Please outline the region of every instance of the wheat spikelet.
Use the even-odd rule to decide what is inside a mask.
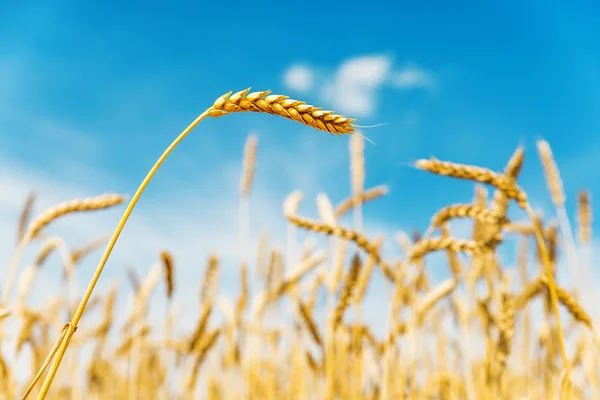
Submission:
[[[81,212],[105,209],[118,205],[124,202],[125,198],[123,196],[115,194],[105,194],[100,196],[76,199],[58,204],[47,209],[39,215],[29,224],[26,235],[33,238],[39,235],[40,231],[52,222],[65,215],[76,212]]]
[[[353,124],[354,120],[335,114],[331,111],[326,111],[297,100],[293,100],[283,95],[270,95],[270,91],[266,91],[249,93],[250,88],[233,94],[229,92],[217,99],[213,105],[208,111],[208,115],[212,117],[219,117],[234,112],[253,112],[266,113],[281,116],[288,119],[302,123],[315,129],[331,133],[336,135],[345,134],[351,134],[355,132]]]
[[[527,197],[524,191],[517,185],[513,179],[501,174],[486,168],[441,161],[432,157],[428,160],[422,159],[417,161],[415,164],[418,168],[440,175],[453,177],[459,179],[469,180],[487,184],[503,192],[509,199],[514,199],[521,208],[527,209]]]
[[[171,253],[166,250],[162,250],[160,253],[160,256],[163,267],[165,280],[166,290],[167,299],[171,299],[174,291],[174,263],[173,258]]]
[[[335,210],[336,217],[340,218],[343,216],[354,207],[357,201],[362,204],[376,199],[382,197],[388,193],[388,187],[384,185],[380,185],[366,190],[361,193],[359,198],[352,196],[338,204]]]

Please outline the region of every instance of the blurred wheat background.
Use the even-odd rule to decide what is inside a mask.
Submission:
[[[388,124],[358,131],[376,144],[355,135],[337,137],[273,116],[242,114],[203,122],[171,155],[144,193],[116,245],[65,356],[47,398],[82,399],[254,398],[493,399],[600,398],[596,325],[600,319],[594,258],[598,244],[594,194],[599,192],[597,160],[600,155],[600,8],[593,0],[557,5],[541,1],[495,5],[429,3],[396,5],[376,1],[339,11],[334,4],[321,4],[319,17],[283,3],[266,9],[251,3],[227,8],[181,2],[166,9],[144,3],[89,5],[65,1],[22,6],[0,2],[0,263],[5,269],[0,280],[0,399],[20,399],[75,310],[125,206],[153,162],[182,129],[226,90],[268,89],[357,119],[357,125]],[[554,314],[548,278],[533,223],[524,210],[523,192],[540,225],[558,288],[560,327]],[[49,222],[54,205],[65,203],[81,208],[83,198],[100,210],[70,212]],[[19,242],[32,224],[40,227],[17,259]],[[468,166],[490,167],[494,175]],[[322,17],[335,12],[338,24]]]

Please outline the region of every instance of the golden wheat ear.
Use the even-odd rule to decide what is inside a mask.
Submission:
[[[217,99],[207,114],[212,117],[219,117],[234,112],[256,112],[277,115],[335,135],[347,134],[351,134],[355,133],[353,119],[336,114],[332,111],[327,111],[320,108],[309,105],[304,102],[291,99],[287,96],[281,95],[272,95],[270,90],[250,93],[250,88],[234,94],[230,91]]]

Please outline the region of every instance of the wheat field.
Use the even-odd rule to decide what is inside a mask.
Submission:
[[[539,158],[556,215],[543,217],[532,209],[525,189],[517,184],[526,151],[518,146],[501,172],[432,158],[415,161],[414,168],[445,178],[472,181],[474,197],[463,204],[448,196],[446,208],[432,211],[431,223],[413,233],[400,231],[393,237],[368,237],[364,228],[370,221],[362,213],[389,192],[386,186],[365,187],[366,163],[364,155],[365,138],[355,130],[354,120],[280,95],[246,90],[224,95],[185,130],[164,153],[131,200],[80,304],[67,301],[76,281],[72,272],[80,261],[108,243],[102,238],[72,252],[60,237],[45,235],[45,228],[63,216],[123,206],[126,197],[112,193],[81,199],[71,199],[35,214],[35,195],[26,200],[16,230],[20,240],[2,283],[1,340],[8,340],[3,328],[9,319],[20,326],[13,340],[17,356],[26,348],[31,349],[28,371],[20,371],[0,353],[0,398],[77,399],[518,399],[600,399],[598,340],[591,312],[582,305],[591,277],[591,206],[588,192],[578,193],[577,221],[569,221],[562,182],[548,142],[537,141],[537,154],[528,154],[529,163]],[[288,244],[299,249],[296,263],[288,250],[271,247],[266,236],[258,243],[257,257],[239,263],[239,293],[233,299],[218,292],[222,254],[211,254],[201,275],[200,314],[193,316],[195,328],[184,334],[172,334],[176,320],[170,312],[159,327],[149,322],[151,299],[157,286],[162,285],[169,306],[178,285],[174,277],[176,254],[156,248],[158,263],[143,279],[131,274],[129,280],[135,291],[131,312],[122,324],[116,324],[117,285],[104,294],[93,290],[118,236],[142,191],[171,150],[205,117],[222,117],[234,112],[255,112],[280,116],[335,135],[349,135],[351,187],[347,198],[334,205],[326,194],[317,196],[318,217],[301,216],[302,188],[286,197],[280,216],[288,221]],[[50,254],[58,251],[64,264],[64,298],[36,309],[27,302],[32,282]],[[258,139],[252,134],[247,141],[240,184],[240,239],[247,244]],[[378,332],[366,323],[364,303],[374,291],[386,293],[384,332]],[[428,255],[438,252],[444,254],[447,279],[433,285]],[[22,250],[36,242],[42,246],[32,266],[20,266]],[[559,256],[565,254],[571,283],[556,280]],[[469,220],[472,234],[460,238],[453,228],[457,220]],[[515,249],[516,266],[502,266],[500,253]],[[393,255],[380,250],[387,241],[397,245]],[[385,276],[384,288],[373,286],[374,274]],[[80,322],[82,315],[97,309],[97,318]],[[299,231],[310,233],[306,243],[296,243]],[[92,349],[92,357],[79,357],[84,346]],[[342,218],[350,216],[352,224],[342,225]],[[509,218],[509,206],[520,218]],[[26,385],[16,377],[27,375]],[[65,310],[73,319],[64,320]],[[327,236],[327,241],[310,240]]]

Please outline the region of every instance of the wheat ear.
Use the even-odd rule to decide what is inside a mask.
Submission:
[[[218,98],[213,105],[196,118],[167,148],[159,158],[139,186],[127,207],[112,236],[84,295],[67,329],[53,362],[40,390],[37,399],[44,400],[60,364],[68,345],[87,304],[95,286],[123,228],[141,195],[152,178],[164,161],[173,150],[192,130],[196,126],[207,117],[220,117],[232,112],[251,112],[266,113],[281,116],[291,120],[299,122],[317,129],[337,135],[354,133],[355,131],[352,119],[308,105],[303,102],[290,99],[286,96],[280,95],[269,95],[269,91],[249,93],[250,88],[233,94],[230,92]]]
[[[566,212],[565,206],[566,200],[564,189],[558,168],[555,161],[552,151],[549,145],[546,141],[540,140],[537,144],[539,154],[544,171],[549,191],[550,191],[552,201],[556,209],[561,231],[565,240],[565,245],[570,266],[572,285],[580,285],[580,278],[581,279],[577,254],[575,247],[575,241],[570,222]]]
[[[32,210],[37,196],[35,192],[31,192],[28,196],[25,202],[24,206],[20,215],[19,220],[17,232],[17,243],[24,237],[28,221],[31,215]]]
[[[10,264],[6,280],[5,289],[2,300],[1,306],[5,306],[9,299],[15,275],[22,252],[27,244],[40,234],[41,230],[57,219],[65,215],[78,212],[97,210],[108,208],[121,204],[125,199],[123,196],[115,194],[105,194],[100,196],[75,199],[66,202],[60,203],[47,209],[35,218],[30,224],[18,244]]]

